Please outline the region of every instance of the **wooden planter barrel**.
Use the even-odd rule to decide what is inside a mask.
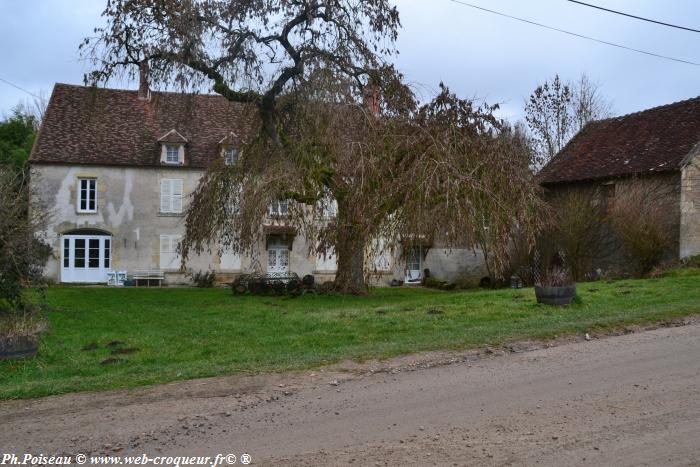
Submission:
[[[40,339],[38,335],[31,335],[29,336],[0,337],[0,360],[18,359],[21,358],[32,357],[37,354]]]
[[[535,293],[538,304],[539,303],[558,306],[570,305],[573,299],[576,295],[576,284],[558,287],[546,286],[535,286]]]

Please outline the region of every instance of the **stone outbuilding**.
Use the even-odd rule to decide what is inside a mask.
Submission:
[[[698,97],[630,114],[588,123],[539,173],[540,182],[551,199],[573,190],[584,191],[597,198],[603,208],[626,191],[632,183],[643,186],[647,192],[655,191],[663,196],[648,197],[649,202],[660,203],[666,215],[673,242],[668,258],[677,260],[700,254],[700,97]]]

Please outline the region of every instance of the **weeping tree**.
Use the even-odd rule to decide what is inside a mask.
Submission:
[[[310,254],[337,256],[336,289],[349,293],[365,293],[373,255],[384,249],[401,252],[404,247],[434,239],[447,247],[475,247],[486,222],[492,246],[491,257],[496,270],[506,269],[510,239],[515,231],[531,241],[539,224],[540,204],[530,170],[530,154],[493,114],[496,109],[460,99],[445,88],[430,102],[420,105],[395,69],[383,60],[394,54],[393,43],[400,25],[397,10],[386,1],[219,1],[119,0],[110,2],[104,13],[108,23],[82,45],[98,66],[86,79],[103,83],[119,72],[133,73],[136,65],[148,60],[150,81],[192,90],[207,86],[230,101],[247,102],[257,109],[259,133],[245,144],[234,167],[215,162],[202,178],[187,211],[186,232],[180,247],[184,262],[189,255],[218,248],[254,254],[265,234],[263,227],[271,200],[290,200],[289,209],[283,221],[310,241]],[[337,214],[329,218],[321,214],[332,204]]]
[[[492,115],[495,108],[460,99],[443,86],[434,100],[419,106],[406,87],[397,82],[383,88],[397,90],[379,106],[366,104],[368,99],[349,83],[341,85],[332,80],[316,83],[305,93],[286,96],[278,125],[288,141],[280,151],[266,139],[257,139],[244,147],[242,159],[234,167],[216,163],[202,179],[189,205],[183,249],[185,253],[206,251],[212,243],[254,253],[263,237],[269,200],[284,199],[291,203],[283,221],[310,241],[310,255],[337,255],[336,289],[348,293],[364,293],[374,266],[372,259],[384,249],[402,255],[407,247],[434,241],[448,248],[479,247],[486,222],[491,246],[489,261],[498,273],[506,269],[514,233],[532,241],[539,225],[541,206],[529,167],[531,154],[520,137]],[[336,215],[328,220],[322,214],[333,203]]]

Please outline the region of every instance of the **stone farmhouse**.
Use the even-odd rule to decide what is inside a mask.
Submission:
[[[649,197],[649,202],[662,203],[673,240],[668,260],[680,260],[700,253],[700,97],[699,97],[630,114],[588,123],[541,171],[539,176],[550,197],[560,196],[571,190],[580,190],[595,196],[603,208],[617,196],[621,196],[632,182],[644,184],[645,190],[658,192],[660,196]],[[620,251],[610,251],[599,257],[596,266],[616,267],[625,260],[618,256]]]
[[[45,234],[54,252],[46,267],[46,275],[58,283],[105,283],[112,271],[126,271],[131,277],[136,271],[156,270],[163,275],[165,284],[187,283],[188,279],[182,270],[177,246],[184,232],[184,215],[189,196],[212,161],[222,157],[226,164],[236,164],[241,145],[255,132],[250,108],[215,95],[151,92],[143,81],[138,91],[97,88],[62,84],[55,84],[30,160],[33,171],[32,186],[50,211],[51,221]],[[280,229],[271,222],[254,261],[250,257],[232,253],[202,255],[189,260],[186,269],[194,271],[215,271],[220,281],[232,280],[238,274],[260,270],[264,273],[312,275],[320,282],[333,279],[336,267],[335,257],[311,257],[308,240],[288,229]],[[465,249],[448,251],[436,245],[426,244],[400,255],[387,251],[369,260],[379,273],[376,283],[387,286],[393,279],[418,283],[427,268],[434,277],[458,283],[476,283],[486,274],[481,253]],[[275,217],[283,216],[288,208],[287,202],[281,201],[262,207]]]

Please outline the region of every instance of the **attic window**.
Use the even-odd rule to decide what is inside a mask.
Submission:
[[[175,164],[179,163],[179,147],[174,145],[167,145],[166,148],[166,158],[165,163]]]
[[[225,148],[223,152],[224,162],[226,166],[234,165],[238,160],[239,153],[237,149],[229,147]]]
[[[185,146],[188,142],[187,139],[174,129],[157,139],[161,146],[161,155],[160,159],[161,163],[169,165],[180,165],[184,164],[185,154]]]

